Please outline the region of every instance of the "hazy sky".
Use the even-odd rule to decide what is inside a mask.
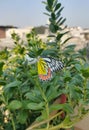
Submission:
[[[11,25],[21,27],[35,26],[44,25],[47,23],[47,19],[49,18],[42,13],[46,11],[45,9],[45,5],[43,4],[42,3],[43,0],[0,0],[0,25]],[[62,4],[63,7],[64,5],[64,10],[62,12],[62,16],[67,18],[66,23],[69,26],[80,26],[84,28],[89,28],[89,0],[59,0]]]

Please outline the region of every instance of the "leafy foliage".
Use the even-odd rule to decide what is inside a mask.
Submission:
[[[46,44],[40,39],[38,37],[33,30],[28,34],[26,36],[27,40],[27,44],[24,43],[17,34],[13,33],[12,38],[15,44],[14,48],[11,51],[6,48],[0,52],[0,129],[12,130],[19,130],[19,129],[23,130],[27,128],[27,130],[37,129],[40,130],[52,130],[64,128],[70,128],[78,121],[89,112],[89,108],[85,107],[89,105],[89,63],[86,58],[82,53],[75,51],[75,45],[68,45],[63,48],[63,44],[65,44],[61,42],[62,35],[63,37],[67,32],[61,32],[62,29],[60,25],[64,23],[65,19],[60,16],[62,9],[61,4],[56,0],[47,0],[47,2],[43,2],[46,6],[47,13],[46,14],[50,16],[50,23],[49,28],[54,38],[52,42],[48,42],[48,38]],[[36,58],[40,56],[49,56],[59,58],[63,61],[64,65],[64,69],[61,71],[54,74],[54,78],[50,81],[41,83],[38,78],[37,68],[37,64],[29,65],[25,58],[26,53],[32,58]],[[78,111],[75,113],[75,109]]]

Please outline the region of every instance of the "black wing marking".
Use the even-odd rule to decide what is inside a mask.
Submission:
[[[64,66],[62,62],[60,60],[48,57],[47,58],[43,58],[46,62],[51,70],[51,72],[54,72],[62,69]]]

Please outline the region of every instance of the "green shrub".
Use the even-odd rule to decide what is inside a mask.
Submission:
[[[45,13],[49,16],[50,25],[49,23],[49,29],[54,34],[48,37],[53,37],[55,39],[51,42],[49,42],[47,37],[47,42],[44,43],[42,40],[41,41],[32,29],[32,32],[26,35],[27,40],[27,44],[24,45],[24,43],[17,34],[13,33],[12,38],[14,41],[15,45],[13,49],[9,50],[6,48],[0,52],[0,129],[11,130],[26,130],[24,129],[31,130],[57,130],[62,128],[66,129],[67,128],[71,128],[77,122],[83,118],[89,111],[88,107],[85,107],[89,105],[89,62],[87,62],[85,57],[79,52],[75,52],[75,45],[71,45],[63,47],[63,46],[69,38],[62,42],[61,38],[68,32],[63,32],[64,28],[61,26],[65,20],[60,16],[62,9],[61,4],[56,0],[47,0],[47,2],[43,2],[45,5],[48,12],[49,13]],[[44,56],[44,57],[51,56],[49,57],[59,58],[63,61],[64,65],[64,69],[58,72],[53,74],[52,80],[45,82],[41,82],[38,77],[37,67],[37,63],[32,64],[28,64],[28,62],[25,58],[26,53],[32,58],[36,58]],[[76,109],[76,114],[75,112]]]

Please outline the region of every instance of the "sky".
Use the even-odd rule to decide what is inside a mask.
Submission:
[[[48,20],[48,17],[42,13],[45,12],[46,12],[45,7],[45,6],[42,2],[43,0],[0,0],[0,25],[11,25],[19,27],[24,27],[35,26],[46,25]],[[62,16],[67,19],[65,23],[67,25],[72,27],[77,26],[81,26],[83,28],[89,28],[89,0],[59,0],[64,8],[64,10],[62,12]],[[47,0],[44,0],[45,1]]]

